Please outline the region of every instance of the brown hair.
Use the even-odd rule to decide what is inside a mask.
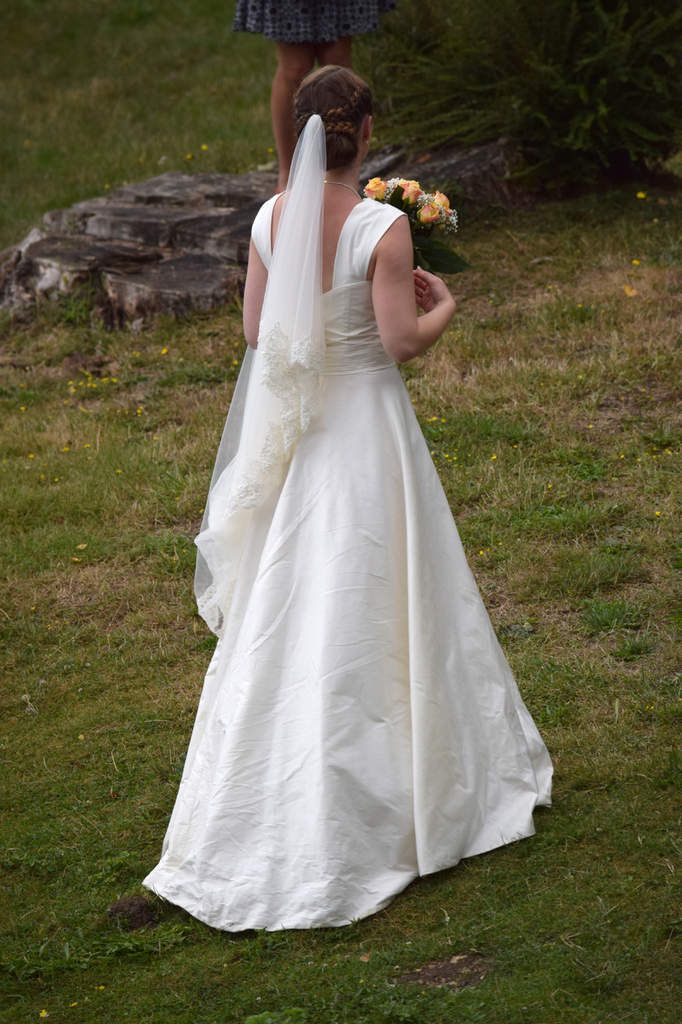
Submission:
[[[325,65],[310,73],[302,82],[294,98],[294,112],[296,136],[300,135],[309,117],[315,113],[319,114],[325,126],[327,159],[327,169],[342,168],[353,162],[358,152],[360,127],[365,116],[373,112],[372,94],[368,84],[350,69],[335,65]]]

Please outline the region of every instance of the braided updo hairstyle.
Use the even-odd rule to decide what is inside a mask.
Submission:
[[[325,65],[310,73],[302,82],[294,98],[294,113],[296,137],[300,135],[309,117],[317,112],[325,125],[327,166],[329,170],[346,166],[352,163],[358,153],[360,129],[364,117],[373,112],[372,95],[368,85],[350,69],[335,65]]]

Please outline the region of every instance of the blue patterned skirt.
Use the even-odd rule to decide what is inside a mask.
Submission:
[[[233,30],[259,33],[281,42],[329,42],[342,38],[376,30],[379,26],[379,15],[396,7],[395,0],[371,0],[364,2],[357,0],[284,0],[238,0],[233,26]]]

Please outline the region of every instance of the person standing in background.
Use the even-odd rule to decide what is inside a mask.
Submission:
[[[271,109],[273,132],[278,159],[278,191],[285,190],[296,139],[293,115],[293,97],[301,82],[317,62],[320,66],[331,64],[351,68],[352,36],[379,29],[379,15],[396,7],[396,0],[297,0],[238,0],[232,30],[258,33],[275,40],[277,63],[271,93]]]

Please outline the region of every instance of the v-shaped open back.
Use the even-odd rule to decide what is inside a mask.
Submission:
[[[367,281],[367,274],[371,258],[378,241],[395,220],[404,214],[394,207],[382,204],[374,200],[365,198],[350,210],[341,227],[337,241],[333,263],[331,292],[344,285]],[[254,221],[252,232],[252,238],[261,259],[265,266],[269,268],[272,252],[272,222],[274,206],[281,193],[267,200],[260,209]]]

